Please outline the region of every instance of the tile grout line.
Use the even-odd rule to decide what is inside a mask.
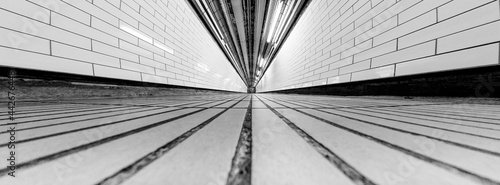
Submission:
[[[404,121],[398,120],[388,117],[382,117],[374,115],[367,114],[366,112],[370,112],[374,114],[381,114],[394,116],[399,117],[404,117],[408,118],[424,120],[444,124],[453,125],[457,125],[465,127],[475,128],[489,130],[498,130],[492,128],[477,126],[457,123],[428,119],[424,118],[412,117],[410,113],[407,113],[395,110],[376,109],[358,108],[353,108],[351,109],[336,109],[336,111],[345,112],[352,114],[356,114],[371,117],[382,119],[399,122],[407,124],[416,125],[424,127],[432,128],[437,129],[453,132],[464,134],[471,135],[470,133],[461,132],[459,131],[451,130],[444,128],[440,128],[428,125],[425,125],[413,122]],[[485,122],[481,122],[469,120],[465,120],[454,118],[446,118],[459,121],[468,121],[472,122],[479,123],[494,125],[499,125],[493,123]],[[484,137],[488,139],[499,140],[499,138],[486,137],[482,135],[478,135],[472,134],[472,136],[480,137]],[[416,115],[425,116],[433,118],[444,118],[433,115],[416,114]],[[383,111],[389,111],[398,112],[404,115],[400,115],[392,113],[386,113]],[[305,104],[316,105],[305,101],[299,101]],[[313,110],[325,110],[321,108],[310,108]],[[365,113],[353,112],[354,111],[360,111]],[[326,109],[331,110],[333,109]]]
[[[26,121],[18,122],[15,124],[22,124],[35,122],[52,120],[77,117],[83,116],[94,115],[94,113],[86,113],[88,114],[83,114],[68,116],[64,116],[52,118],[48,118],[36,120],[32,120]],[[164,108],[180,108],[175,110],[178,110],[190,108],[193,108],[191,107],[184,107],[168,106],[164,107],[154,106],[129,106],[127,107],[156,107],[160,109]],[[205,101],[205,103],[199,105],[203,105],[215,102],[221,100],[214,100],[210,101]],[[191,103],[186,103],[188,104],[192,104],[199,103],[201,102],[195,102]],[[10,125],[9,124],[5,124],[1,125],[0,123],[0,126]],[[124,107],[122,108],[126,108],[127,106],[122,106]],[[122,105],[115,105],[117,106],[121,106]],[[110,112],[108,111],[106,112],[104,112],[105,113]],[[100,113],[104,113],[102,112],[100,112]],[[185,103],[184,105],[186,105]]]
[[[375,142],[392,149],[411,156],[434,165],[442,168],[450,172],[458,175],[462,175],[474,181],[482,184],[493,185],[500,185],[500,183],[487,177],[481,176],[473,172],[464,169],[454,165],[438,160],[428,156],[417,153],[413,151],[391,143],[375,137],[352,129],[338,124],[320,117],[311,114],[294,108],[288,107],[291,109],[308,116],[338,128],[357,135],[364,138]],[[284,106],[284,105],[272,100],[268,100],[281,105]]]
[[[376,183],[366,177],[353,167],[333,152],[311,136],[306,132],[300,128],[294,123],[270,106],[261,99],[257,97],[264,105],[283,121],[309,144],[327,160],[334,165],[355,184],[370,185],[375,185]]]
[[[226,112],[240,102],[243,98],[231,106],[227,108],[213,116],[186,132],[153,151],[144,156],[138,160],[129,165],[125,167],[119,171],[97,183],[96,185],[113,185],[120,184],[131,178],[141,170],[158,159],[164,155],[176,146],[181,143],[200,130],[217,118]]]
[[[113,125],[130,121],[149,117],[173,112],[182,110],[189,109],[189,107],[187,108],[182,108],[164,111],[162,112],[154,113],[146,115],[135,117],[123,120],[108,123],[97,125],[67,131],[41,136],[36,137],[27,139],[21,140],[16,141],[17,144],[28,142],[30,142],[42,139],[68,134],[80,131],[92,129],[106,126]],[[0,144],[0,148],[1,147],[7,146],[8,142],[4,144]],[[205,109],[201,109],[199,110],[204,110],[209,109],[207,108]],[[208,104],[212,102],[209,102],[205,104]],[[91,114],[86,114],[89,115],[93,115]],[[72,116],[70,117],[74,117],[76,116]]]
[[[23,169],[31,167],[38,165],[58,159],[72,154],[79,152],[113,141],[126,137],[130,135],[134,134],[160,126],[179,119],[210,109],[210,107],[198,110],[177,116],[172,118],[157,122],[144,126],[128,131],[115,135],[111,136],[89,143],[78,146],[68,149],[55,153],[33,159],[26,162],[20,163],[16,166],[16,169]],[[2,168],[0,171],[0,177],[6,176],[9,169],[7,168]],[[219,104],[220,105],[230,101],[225,101]],[[100,126],[104,126],[107,124],[99,125]],[[216,104],[212,107],[218,106]],[[181,109],[175,109],[178,110],[183,110]],[[241,98],[239,97],[233,99]]]
[[[460,147],[471,150],[488,154],[493,156],[500,157],[500,153],[493,151],[488,150],[460,143],[435,137],[406,130],[392,127],[375,123],[343,115],[321,110],[316,109],[316,111],[328,114],[333,115],[352,120],[371,125],[399,132],[411,135],[424,137],[430,139],[439,141],[448,144],[455,146]],[[298,109],[290,107],[287,108],[289,108],[296,111],[310,116],[320,120],[326,120],[324,119],[302,111]],[[362,135],[367,135],[367,137],[373,138],[375,137],[356,131],[353,132],[364,134]],[[334,123],[327,120],[326,119],[327,123],[331,123],[331,125],[338,125]],[[351,129],[340,125],[339,126],[346,129],[351,130]],[[296,103],[292,103],[290,104],[294,104],[298,105]],[[376,138],[380,141],[381,139]],[[283,105],[283,104],[278,103],[278,104]],[[381,141],[384,142],[386,141]]]
[[[251,185],[252,160],[252,102],[253,96],[251,95],[245,118],[242,127],[240,135],[234,156],[232,160],[231,170],[229,172],[226,184],[229,185]]]

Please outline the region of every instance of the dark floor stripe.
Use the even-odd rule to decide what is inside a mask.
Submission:
[[[113,141],[147,130],[153,128],[157,127],[176,120],[198,113],[206,110],[211,108],[205,108],[188,113],[178,116],[162,121],[154,123],[141,127],[125,132],[115,135],[111,136],[89,143],[78,146],[65,150],[52,154],[40,157],[26,162],[20,163],[16,165],[16,170],[24,169],[45,163],[51,161],[73,154],[82,151]],[[9,173],[11,169],[5,168],[0,169],[0,177],[7,175],[8,171]],[[220,105],[226,103],[226,101],[219,104]],[[236,97],[232,99],[237,99]]]
[[[500,138],[490,137],[467,132],[458,131],[444,128],[426,125],[412,122],[399,120],[395,119],[378,116],[361,113],[357,112],[353,112],[349,110],[336,109],[336,111],[338,111],[347,113],[361,115],[376,118],[392,121],[393,121],[406,124],[411,125],[429,128],[451,132],[461,134],[488,139],[500,141]],[[463,124],[452,123],[451,125],[461,125]],[[464,126],[470,126],[468,125],[463,125]],[[489,130],[491,130],[492,129],[486,128]],[[451,124],[449,123],[444,123],[447,124]],[[286,102],[290,102],[292,101],[288,101]],[[419,118],[418,118],[416,119],[421,119]],[[421,120],[426,120],[424,119],[423,119]]]
[[[363,133],[349,128],[335,123],[317,116],[293,108],[289,108],[291,109],[321,121],[329,124],[336,127],[347,131],[357,135],[373,141],[393,149],[414,157],[435,165],[447,170],[452,173],[455,173],[469,178],[473,180],[482,184],[491,185],[500,185],[500,182],[491,179],[477,174],[454,165],[446,163],[442,161],[420,154],[408,149],[393,144],[372,136]],[[275,103],[281,104],[277,102],[266,98],[264,98]]]
[[[30,127],[26,128],[22,128],[16,129],[16,132],[18,132],[36,129],[42,128],[51,127],[69,124],[73,123],[77,123],[86,121],[95,120],[101,119],[108,118],[125,115],[138,113],[152,111],[161,109],[165,109],[163,108],[154,108],[152,109],[140,110],[138,111],[123,113],[96,117],[85,119],[70,121],[57,123],[45,125]],[[129,108],[129,109],[117,111],[112,111],[115,112],[119,112],[132,110],[136,110],[138,108]],[[0,134],[8,133],[8,131],[2,131]]]
[[[178,105],[169,105],[171,102],[150,103],[142,104],[133,104],[115,103],[85,103],[77,102],[73,102],[70,104],[83,105],[94,105],[105,106],[103,105],[110,106],[116,106],[135,107],[169,107],[182,106],[182,104]],[[205,101],[192,101],[189,103],[198,103],[203,102]],[[214,101],[218,101],[220,100],[216,100]],[[169,104],[166,104],[167,103]]]
[[[400,115],[389,113],[383,112],[381,113],[376,111],[370,110],[361,109],[355,108],[357,109],[347,109],[349,110],[341,109],[336,109],[336,111],[344,112],[354,114],[360,115],[377,118],[382,119],[399,122],[406,124],[424,127],[452,132],[467,135],[489,139],[495,140],[499,140],[500,142],[500,138],[491,137],[472,133],[453,130],[444,128],[426,125],[413,122],[399,120],[390,118],[372,115],[356,112],[352,112],[352,110],[355,110],[367,112],[371,112],[381,114],[398,116],[417,119],[430,121],[440,123],[451,125],[459,125],[461,126],[475,128],[489,130],[498,130],[496,129],[471,125],[456,123],[447,122],[443,121],[429,119],[423,118],[414,117],[406,115]],[[301,103],[310,104],[312,103],[302,102]],[[286,102],[290,102],[292,101],[288,101]],[[397,111],[392,111],[395,112]],[[400,113],[403,114],[405,113]],[[406,113],[409,114],[411,113]]]
[[[330,112],[322,110],[314,110],[321,112],[349,119],[368,124],[400,132],[411,135],[424,137],[430,139],[443,142],[451,145],[464,148],[478,152],[491,155],[496,157],[500,157],[500,153],[493,151],[487,150],[473,146],[468,145],[452,141],[434,137],[418,133],[405,130],[391,127],[360,119],[343,115]],[[289,108],[295,110],[302,112],[304,112],[297,109],[293,108]],[[294,104],[296,103],[293,103],[289,102],[289,103]]]
[[[404,107],[414,108],[418,106],[400,106],[396,105],[394,106],[378,106],[354,107],[348,107],[353,109],[364,108],[372,108],[384,110],[402,113],[403,114],[409,114],[425,116],[438,118],[442,118],[454,120],[463,121],[467,121],[479,123],[495,125],[500,125],[500,124],[490,122],[473,120],[467,119],[463,119],[450,117],[446,117],[437,115],[430,113],[426,114],[414,112],[410,110],[403,111],[399,110],[391,109],[390,108],[396,107],[399,108],[406,108]],[[460,105],[462,103],[448,103],[444,104],[440,103],[442,104],[419,104],[419,106],[423,105],[427,106],[432,105],[448,105],[452,104],[456,105]],[[487,119],[494,120],[500,120],[500,119],[491,118],[487,118]],[[316,104],[320,104],[325,105],[327,105],[323,103],[315,102]],[[303,100],[300,101],[307,102],[309,101]],[[327,109],[331,108],[325,107],[323,108]],[[389,110],[386,109],[389,108],[390,109]],[[447,114],[443,114],[441,115],[445,115]],[[465,117],[467,116],[462,116]]]
[[[67,116],[63,116],[59,117],[49,118],[34,120],[26,121],[14,122],[5,124],[1,124],[0,126],[11,125],[16,125],[30,123],[44,121],[54,120],[61,119],[78,117],[91,115],[95,115],[97,113],[86,113],[88,114],[83,114]],[[219,101],[217,100],[212,100],[214,101],[209,101],[205,103],[204,103],[200,105],[205,105],[211,103]],[[103,112],[99,112],[102,113],[106,113],[115,112],[117,111],[107,111]],[[160,107],[163,108],[172,108],[169,106],[165,106],[167,107]],[[181,107],[184,108],[191,108],[189,107]],[[198,101],[197,103],[199,103]]]
[[[459,117],[466,117],[466,116],[448,117],[444,116],[440,116],[440,115],[444,115],[446,114],[435,115],[437,114],[427,113],[420,113],[408,110],[405,111],[397,110],[390,109],[390,111],[392,111],[401,113],[412,114],[416,115],[432,117],[448,119],[455,120],[463,121],[467,121],[471,122],[487,124],[494,125],[500,125],[499,119],[489,118],[488,119],[496,121],[496,123],[484,121],[470,119],[460,118],[456,118]]]
[[[223,114],[234,106],[240,102],[236,102],[236,103],[229,107],[223,110],[195,127],[184,133],[173,140],[160,147],[146,155],[124,168],[107,178],[96,184],[99,185],[115,185],[120,184],[133,176],[141,170],[150,164],[155,161],[168,152],[173,148],[185,140]]]
[[[232,160],[232,164],[228,176],[226,183],[228,185],[250,185],[251,183],[252,156],[252,99],[252,95],[251,97],[244,120],[240,135],[234,156]]]
[[[56,111],[75,110],[82,109],[95,108],[99,108],[101,107],[91,106],[68,106],[66,107],[52,107],[41,109],[17,109],[17,106],[15,111],[17,115],[32,114],[37,113],[52,112]],[[4,114],[2,115],[6,115],[8,114]]]
[[[500,121],[500,118],[484,117],[469,115],[463,115],[469,113],[464,111],[460,112],[454,112],[432,109],[432,107],[429,107],[429,109],[421,109],[411,108],[409,109],[407,108],[403,110],[410,111],[414,111],[423,113],[427,113],[443,115],[455,116],[460,117],[464,117],[482,119],[486,119]],[[493,113],[487,113],[485,114],[496,115]],[[482,113],[475,113],[478,114],[484,114]],[[465,104],[464,104],[464,106],[469,106]],[[464,113],[465,114],[460,114],[460,113]]]
[[[331,163],[334,165],[356,184],[363,185],[376,185],[373,181],[363,175],[357,170],[325,146],[316,140],[311,136],[301,129],[294,123],[281,114],[258,97],[257,97],[264,105],[276,115],[280,118],[299,135],[311,145],[323,156]]]
[[[35,117],[48,116],[58,115],[65,114],[81,113],[97,111],[113,109],[118,109],[127,108],[125,107],[103,107],[105,108],[99,107],[101,108],[92,108],[83,110],[71,111],[67,112],[61,111],[55,112],[57,113],[45,114],[39,115],[23,116],[21,117],[17,116],[16,119],[22,119]],[[9,118],[3,118],[5,119],[0,119],[1,120],[6,120]]]
[[[374,110],[358,109],[353,109],[356,110],[367,112],[370,112],[378,114],[390,115],[395,116],[409,118],[423,120],[450,125],[458,125],[466,127],[481,129],[486,130],[491,130],[500,131],[500,129],[498,129],[486,127],[474,125],[465,124],[450,122],[446,121],[436,120],[431,119],[423,118],[412,116],[409,114],[405,114],[405,115],[390,113],[390,111],[388,110],[382,110],[378,109]]]
[[[32,142],[37,140],[60,136],[63,135],[91,129],[107,126],[126,122],[140,119],[152,116],[154,116],[169,113],[186,109],[191,109],[189,108],[178,108],[176,109],[170,110],[157,113],[150,114],[132,118],[127,119],[113,122],[109,123],[91,126],[62,132],[55,133],[27,139],[21,140],[16,141],[16,144],[20,144],[28,142]],[[8,143],[2,143],[1,145],[0,143],[0,147],[4,147],[8,145]],[[211,102],[207,102],[206,104],[213,103]]]

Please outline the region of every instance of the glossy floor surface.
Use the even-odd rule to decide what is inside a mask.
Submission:
[[[124,184],[128,185],[167,184],[185,185],[254,184],[258,185],[351,184],[420,184],[425,185],[500,184],[500,105],[484,103],[460,103],[449,101],[412,100],[400,98],[339,97],[267,94],[233,94],[232,95],[178,96],[125,99],[92,99],[84,100],[20,102],[15,114],[15,123],[2,117],[0,129],[2,167],[0,174],[0,184],[29,185],[51,185]],[[15,126],[16,177],[8,176],[7,159],[11,150],[7,147],[10,135],[9,128]]]

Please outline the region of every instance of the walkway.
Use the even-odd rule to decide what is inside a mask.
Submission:
[[[421,101],[398,98],[339,97],[263,94],[230,94],[232,95],[178,96],[125,99],[93,99],[85,100],[21,102],[22,106],[16,107],[16,122],[11,122],[4,116],[0,120],[0,157],[4,162],[0,171],[0,184],[29,185],[52,185],[123,184],[127,185],[166,184],[212,185],[235,184],[275,185],[368,184],[420,184],[425,185],[500,184],[500,105],[455,103],[448,101]],[[6,159],[10,158],[8,145],[11,123],[15,123],[16,177],[9,177]]]

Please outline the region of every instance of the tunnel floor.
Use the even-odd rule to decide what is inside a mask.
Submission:
[[[9,175],[13,170],[2,166],[0,184],[31,185],[86,184],[196,184],[207,185],[230,184],[271,184],[275,185],[308,184],[440,184],[460,185],[465,184],[500,184],[500,105],[496,103],[425,99],[317,96],[265,94],[228,94],[230,95],[174,96],[138,98],[76,99],[70,100],[22,102],[16,109],[14,123],[2,117],[0,158],[4,161],[11,156],[8,142],[12,134],[15,138],[15,178]],[[15,133],[7,131],[15,126]]]

